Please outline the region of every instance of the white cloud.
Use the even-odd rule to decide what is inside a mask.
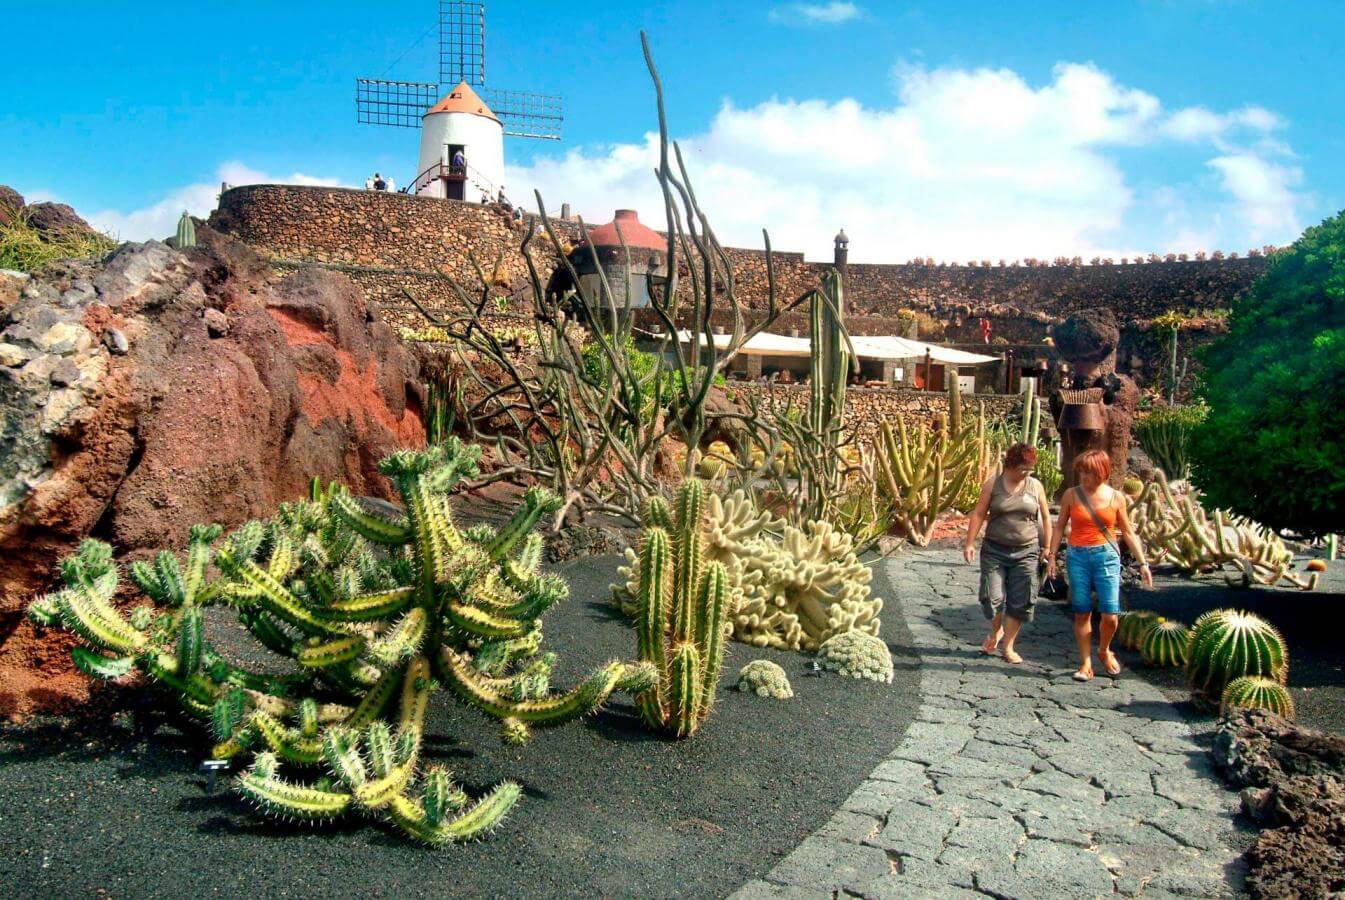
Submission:
[[[843,225],[852,239],[852,259],[901,262],[919,255],[951,260],[1134,254],[1137,250],[1180,251],[1234,249],[1295,238],[1303,198],[1297,191],[1302,172],[1288,164],[1289,147],[1269,136],[1285,124],[1269,110],[1250,106],[1224,113],[1197,107],[1167,111],[1156,95],[1124,85],[1092,65],[1061,63],[1046,84],[1032,85],[1013,70],[901,67],[894,70],[896,99],[879,109],[851,100],[773,99],[745,109],[726,101],[706,129],[680,140],[702,206],[724,244],[760,247],[762,226],[770,227],[773,246],[822,258],[830,254],[831,236]],[[657,163],[657,138],[651,133],[638,143],[582,148],[509,170],[508,184],[541,191],[551,210],[568,201],[592,223],[609,221],[613,208],[636,208],[651,227],[665,227],[661,195],[651,173]],[[1208,243],[1191,247],[1176,243],[1198,238]]]
[[[825,3],[793,3],[771,9],[770,16],[772,22],[807,25],[828,25],[839,24],[860,18],[863,14],[862,10],[853,2],[836,2]]]
[[[220,165],[213,182],[190,184],[174,189],[161,199],[145,207],[129,211],[101,210],[85,216],[91,225],[121,240],[143,241],[153,238],[161,239],[172,234],[183,211],[203,218],[215,209],[221,184],[239,185],[261,183],[280,183],[325,186],[340,186],[340,179],[317,177],[298,172],[285,176],[275,176],[251,168],[240,162],[232,161]]]

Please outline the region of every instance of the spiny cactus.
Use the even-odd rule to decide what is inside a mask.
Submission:
[[[1151,561],[1172,563],[1188,572],[1201,572],[1229,565],[1241,570],[1241,585],[1259,584],[1274,585],[1283,580],[1303,590],[1315,589],[1319,573],[1311,572],[1305,578],[1292,572],[1293,555],[1273,531],[1219,509],[1207,514],[1193,494],[1176,495],[1161,470],[1157,470],[1153,481],[1147,484],[1131,507],[1130,519]]]
[[[1270,623],[1251,613],[1226,609],[1210,611],[1198,618],[1193,627],[1187,673],[1187,681],[1192,690],[1213,701],[1219,699],[1228,683],[1245,676],[1262,676],[1284,684],[1287,680],[1288,652],[1282,637]]]
[[[39,624],[64,627],[84,639],[71,655],[83,671],[112,679],[139,669],[216,734],[216,758],[257,757],[239,785],[265,812],[308,821],[323,821],[356,809],[382,816],[415,838],[441,844],[492,827],[518,798],[517,786],[504,785],[465,813],[466,799],[442,772],[416,776],[423,709],[436,682],[499,723],[505,741],[524,742],[532,727],[557,724],[599,709],[613,690],[647,691],[656,676],[647,666],[611,662],[566,694],[551,691],[552,654],[540,654],[542,613],[569,595],[564,580],[538,571],[542,539],[528,532],[557,501],[545,490],[528,490],[516,515],[500,529],[456,527],[447,493],[460,477],[474,473],[479,451],[453,438],[430,451],[393,453],[378,465],[404,501],[405,513],[392,517],[372,513],[340,487],[314,485],[310,500],[283,504],[271,521],[245,523],[217,545],[219,526],[193,527],[184,566],[171,552],[130,566],[131,578],[153,605],[139,605],[126,615],[112,603],[119,579],[108,545],[88,540],[60,568],[66,587],[33,602],[29,615]],[[257,641],[292,664],[285,674],[254,673],[230,661],[208,641],[201,610],[210,605],[230,605]],[[281,777],[279,766],[332,768],[339,784],[298,782]],[[221,575],[207,578],[212,560]]]
[[[902,417],[897,417],[897,432],[884,420],[875,449],[878,489],[890,505],[894,520],[908,539],[919,547],[928,545],[939,515],[953,507],[969,482],[979,473],[985,454],[984,410],[974,423],[962,422],[960,394],[953,385],[949,395],[950,419],[936,417],[933,427],[911,433]]]
[[[818,650],[818,658],[823,668],[849,677],[874,681],[881,683],[891,683],[894,676],[894,669],[890,653],[885,643],[879,637],[858,631],[850,631],[838,634],[825,641]]]
[[[834,268],[824,276],[821,290],[810,301],[810,345],[811,349],[809,427],[820,442],[831,451],[820,454],[821,477],[810,480],[810,507],[817,510],[828,508],[824,494],[835,494],[840,488],[839,450],[847,379],[850,367],[843,322],[844,298],[843,277]]]
[[[1178,667],[1186,664],[1191,637],[1191,630],[1181,623],[1159,617],[1152,621],[1145,630],[1140,641],[1140,651],[1145,662],[1152,666],[1161,667]]]
[[[1040,408],[1035,395],[1035,379],[1028,381],[1026,389],[1023,395],[1023,407],[1020,438],[1020,442],[1026,444],[1030,447],[1036,447],[1040,423]]]
[[[184,211],[177,225],[176,234],[176,244],[178,249],[186,249],[196,247],[197,243],[194,221],[188,212]]]
[[[1295,706],[1287,688],[1276,680],[1257,676],[1246,676],[1231,681],[1225,688],[1221,696],[1220,711],[1221,715],[1226,715],[1234,709],[1262,709],[1291,720],[1296,716]]]
[[[752,660],[740,670],[737,688],[740,692],[751,693],[763,698],[784,699],[792,698],[794,694],[784,669],[777,664],[768,660]]]
[[[638,556],[637,625],[638,656],[658,673],[658,682],[638,696],[642,716],[650,726],[683,737],[693,734],[712,711],[722,663],[731,594],[728,575],[722,563],[705,560],[704,516],[707,501],[704,483],[690,478],[680,487],[671,515],[665,507],[655,510],[653,518],[669,518],[672,530],[657,525],[645,529]]]
[[[1158,618],[1156,613],[1146,610],[1137,610],[1124,613],[1120,618],[1115,636],[1115,641],[1124,648],[1131,650],[1139,650],[1141,641],[1145,632]]]

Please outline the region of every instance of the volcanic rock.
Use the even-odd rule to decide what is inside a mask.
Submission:
[[[80,231],[93,231],[90,225],[67,204],[47,202],[40,202],[27,205],[28,223],[36,230],[46,235],[53,235],[61,232]]]
[[[0,226],[8,224],[16,213],[25,206],[25,201],[22,195],[14,189],[6,185],[0,185]]]
[[[22,614],[33,595],[51,584],[57,561],[88,535],[110,541],[119,553],[139,558],[160,549],[181,550],[191,524],[215,522],[228,526],[271,514],[280,502],[304,495],[311,478],[342,481],[356,493],[388,497],[391,487],[375,468],[380,457],[401,447],[424,445],[418,366],[386,323],[368,319],[361,293],[343,274],[313,270],[278,276],[247,247],[202,227],[199,248],[180,253],[158,242],[123,245],[104,261],[72,260],[55,263],[30,281],[0,315],[0,342],[29,360],[19,368],[0,367],[0,620],[0,716],[67,704],[82,697],[88,680],[69,667],[64,636],[35,633]],[[228,333],[211,338],[205,312],[227,316]]]

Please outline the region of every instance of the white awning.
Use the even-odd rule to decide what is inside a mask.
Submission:
[[[925,359],[927,355],[934,362],[962,366],[977,365],[1000,361],[997,357],[977,354],[896,336],[852,336],[851,340],[860,359],[898,360],[907,359]],[[811,339],[793,337],[766,332],[761,332],[749,339],[740,352],[750,355],[807,357],[811,355]],[[728,346],[732,339],[730,334],[717,334],[712,336],[716,347],[723,348]],[[682,329],[679,333],[681,343],[691,343],[691,332]]]

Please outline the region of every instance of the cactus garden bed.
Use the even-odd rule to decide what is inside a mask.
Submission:
[[[220,778],[213,794],[198,769],[211,740],[164,721],[151,735],[135,729],[153,703],[140,689],[109,688],[81,720],[40,720],[0,733],[0,836],[8,850],[0,859],[0,887],[4,893],[141,895],[159,893],[396,895],[431,890],[462,896],[558,896],[582,889],[594,895],[719,896],[762,874],[827,818],[901,738],[919,701],[912,658],[893,589],[876,570],[875,593],[887,599],[881,632],[896,657],[893,684],[807,674],[809,656],[730,644],[716,713],[692,739],[678,742],[659,738],[643,726],[629,696],[614,697],[606,712],[592,719],[540,732],[522,749],[501,743],[498,725],[460,705],[432,704],[424,754],[450,768],[473,796],[506,778],[521,782],[524,796],[510,817],[486,841],[436,850],[411,843],[393,831],[353,817],[322,828],[272,823],[257,816]],[[608,659],[632,655],[634,632],[605,601],[620,559],[600,556],[563,566],[572,596],[547,615],[547,644],[558,652],[557,680],[571,684]],[[733,690],[739,668],[752,659],[771,659],[784,667],[793,685],[793,700],[765,700]],[[206,626],[211,639],[241,654],[255,645],[225,610],[212,610]]]

